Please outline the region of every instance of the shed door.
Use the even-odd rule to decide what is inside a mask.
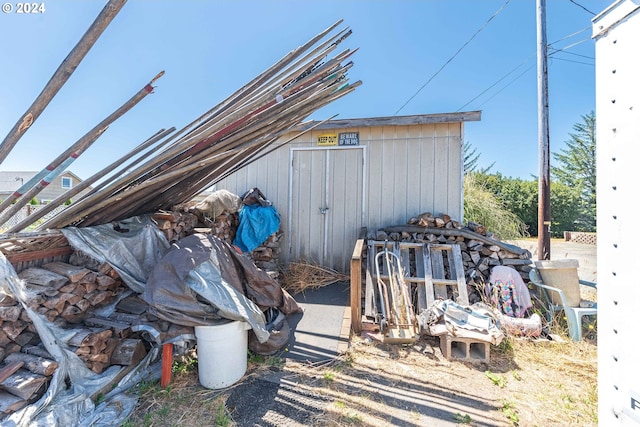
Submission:
[[[290,176],[290,189],[289,220],[290,240],[289,251],[291,260],[304,260],[317,263],[341,272],[348,272],[350,260],[358,233],[363,224],[364,164],[364,146],[344,148],[292,148],[292,172]]]

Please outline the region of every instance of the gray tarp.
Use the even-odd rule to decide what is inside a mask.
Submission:
[[[26,303],[31,296],[13,268],[4,255],[0,252],[0,291],[15,298],[23,307],[32,321],[46,349],[58,362],[58,366],[50,382],[46,393],[37,401],[14,413],[2,421],[2,427],[86,426],[103,427],[118,425],[124,422],[134,410],[138,399],[121,393],[139,382],[141,377],[150,378],[159,377],[159,364],[150,365],[158,356],[159,348],[153,348],[139,364],[119,382],[117,388],[108,393],[99,405],[95,405],[91,397],[106,386],[125,368],[114,365],[101,374],[97,374],[88,369],[75,353],[65,348],[65,344],[71,337],[68,332],[55,326],[41,315],[29,309]]]
[[[116,228],[113,224],[105,224],[91,227],[79,228],[70,227],[61,230],[73,248],[81,251],[102,263],[107,262],[115,269],[129,288],[138,293],[142,293],[149,274],[153,268],[169,249],[170,245],[165,236],[151,220],[147,215],[119,221]]]
[[[265,272],[255,267],[252,260],[237,252],[228,244],[213,236],[196,234],[184,238],[173,244],[171,249],[154,268],[149,277],[145,291],[142,297],[150,306],[153,313],[159,317],[170,322],[187,326],[204,326],[218,324],[220,319],[243,320],[250,324],[259,341],[264,343],[270,336],[265,326],[264,308],[275,307],[287,314],[299,311],[299,307],[293,298],[273,279]]]
[[[171,321],[182,326],[197,319],[194,324],[206,325],[221,317],[246,320],[253,328],[258,338],[265,341],[269,336],[261,309],[276,307],[287,315],[301,310],[294,299],[265,272],[257,268],[251,259],[236,252],[231,246],[212,236],[194,235],[181,240],[172,246],[147,216],[118,222],[116,227],[112,224],[83,228],[69,228],[62,230],[72,247],[100,261],[109,263],[134,291],[145,294],[159,317],[171,312]],[[74,353],[65,349],[65,331],[55,326],[41,315],[27,308],[26,302],[30,297],[22,281],[4,255],[0,252],[0,294],[11,295],[22,304],[34,324],[43,343],[59,365],[44,396],[36,402],[16,412],[1,422],[3,426],[37,427],[42,426],[89,426],[96,427],[120,425],[127,419],[137,404],[137,398],[122,393],[141,381],[160,378],[159,345],[154,345],[145,358],[128,373],[105,397],[97,406],[90,397],[108,384],[125,368],[114,365],[100,375],[90,371]],[[179,303],[179,309],[167,310],[174,303]]]

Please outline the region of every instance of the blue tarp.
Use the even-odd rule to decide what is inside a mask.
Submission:
[[[264,207],[259,204],[245,205],[239,210],[239,224],[233,244],[242,250],[242,252],[251,252],[258,247],[272,234],[279,230],[280,220],[277,210],[272,206],[266,206]]]

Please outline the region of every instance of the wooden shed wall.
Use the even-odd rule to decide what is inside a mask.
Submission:
[[[463,127],[461,122],[447,123],[383,126],[313,130],[298,137],[293,141],[218,183],[215,187],[240,194],[253,187],[258,187],[271,200],[281,216],[284,241],[283,254],[287,258],[291,232],[288,228],[287,209],[293,196],[301,200],[305,198],[305,191],[319,191],[297,186],[292,189],[290,182],[292,151],[307,148],[318,149],[317,139],[320,134],[337,134],[343,132],[359,132],[359,148],[364,148],[363,176],[360,184],[355,177],[346,179],[337,175],[333,178],[345,181],[342,190],[345,194],[357,197],[360,190],[353,185],[361,186],[364,193],[362,224],[355,227],[352,217],[333,220],[333,229],[341,224],[349,228],[337,233],[335,228],[332,233],[346,235],[347,247],[341,250],[332,249],[338,261],[330,261],[328,266],[344,271],[348,270],[348,263],[359,229],[364,226],[369,230],[391,225],[404,224],[411,217],[427,211],[437,214],[446,213],[462,221],[463,205],[462,175],[463,163],[462,146]],[[316,212],[309,208],[308,224],[299,223],[298,227],[314,227]],[[337,152],[336,147],[327,147]]]

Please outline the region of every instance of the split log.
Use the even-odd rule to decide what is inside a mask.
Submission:
[[[5,391],[0,390],[0,414],[4,415],[8,415],[17,411],[25,407],[28,403],[27,401]]]
[[[146,354],[146,350],[141,339],[132,339],[128,338],[121,341],[116,348],[115,348],[110,360],[111,364],[114,364],[127,366],[135,364],[142,360]]]
[[[32,355],[47,359],[53,359],[53,357],[46,349],[42,343],[35,345],[31,345],[22,347],[22,352],[29,355]]]
[[[82,309],[75,305],[68,305],[61,311],[60,315],[64,320],[70,323],[74,324],[82,322],[83,318],[85,317],[86,311]]]
[[[1,327],[4,332],[9,339],[14,340],[18,337],[17,336],[25,330],[27,326],[27,323],[18,319],[12,322],[3,322]]]
[[[53,263],[44,264],[43,268],[54,272],[58,274],[66,277],[72,282],[79,282],[88,274],[93,273],[89,269],[82,267],[75,266],[67,263],[61,262],[53,262]]]
[[[46,287],[51,287],[55,289],[58,289],[69,281],[66,277],[48,269],[42,268],[29,268],[20,272],[18,275],[21,279],[30,284],[38,285]]]
[[[90,302],[91,306],[97,306],[104,303],[111,301],[114,295],[109,291],[103,291],[96,289],[96,290],[86,293],[83,298]]]
[[[140,315],[145,313],[149,305],[137,296],[131,296],[121,300],[117,305],[117,309],[122,312],[131,314]]]
[[[104,342],[105,341],[112,336],[112,331],[108,329],[97,331],[90,329],[86,329],[78,328],[73,336],[69,339],[68,344],[72,346],[77,347],[93,346],[100,342]]]
[[[21,347],[31,344],[34,342],[38,342],[40,340],[38,335],[36,333],[28,331],[25,327],[25,330],[13,340],[15,344],[19,345]]]
[[[4,321],[13,322],[17,321],[20,317],[23,308],[19,305],[15,305],[13,306],[0,306],[0,318]]]
[[[47,376],[52,376],[59,364],[54,360],[49,359],[34,355],[27,354],[22,352],[18,353],[13,353],[6,357],[5,362],[8,363],[22,364],[24,368],[34,373]]]
[[[5,360],[6,366],[0,368],[0,384],[4,381],[19,370],[25,363],[22,361],[9,361]]]
[[[92,317],[84,320],[84,324],[88,326],[95,327],[110,328],[108,329],[112,330],[114,335],[121,338],[127,338],[131,333],[131,325],[127,323],[115,321],[110,319],[103,318],[97,317]]]
[[[49,378],[45,376],[31,372],[21,368],[15,373],[0,383],[0,388],[18,397],[27,401],[34,401],[44,394]]]

